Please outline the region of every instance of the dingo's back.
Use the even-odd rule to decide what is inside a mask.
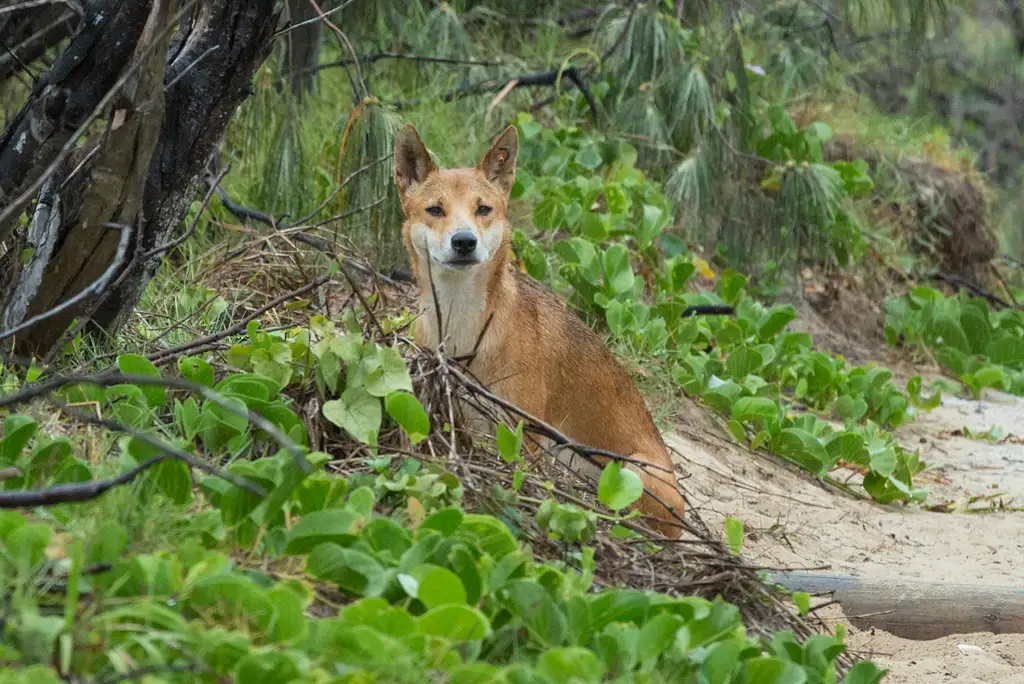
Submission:
[[[641,511],[660,520],[651,522],[668,537],[679,537],[679,524],[661,501],[681,516],[685,505],[676,485],[671,457],[642,399],[627,372],[617,362],[598,335],[565,307],[554,293],[513,267],[510,261],[510,228],[507,217],[508,201],[514,179],[518,140],[515,127],[508,127],[474,169],[438,169],[412,126],[408,124],[396,138],[395,178],[406,217],[402,231],[415,278],[420,288],[422,313],[416,325],[416,343],[436,349],[441,329],[446,352],[452,357],[476,352],[468,363],[471,370],[491,391],[552,425],[581,444],[617,453],[652,466],[644,470],[629,466],[639,473],[648,492],[640,501]]]

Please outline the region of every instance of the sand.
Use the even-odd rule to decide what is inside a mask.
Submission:
[[[706,413],[687,401],[674,430],[665,436],[687,478],[684,485],[692,504],[712,528],[723,529],[724,516],[739,518],[745,525],[744,555],[754,564],[781,569],[826,569],[829,574],[1011,586],[1024,586],[1024,420],[1024,400],[994,392],[977,402],[944,396],[942,405],[896,432],[904,447],[918,449],[930,468],[917,479],[930,490],[926,506],[881,505],[854,498],[820,484],[795,468],[770,456],[743,451]],[[955,635],[932,641],[910,641],[870,628],[861,631],[851,627],[837,607],[822,615],[832,623],[840,619],[848,625],[851,647],[891,671],[885,681],[894,684],[957,683],[1024,684],[1024,635]],[[999,427],[1004,437],[997,442],[963,436],[965,426],[971,434]]]

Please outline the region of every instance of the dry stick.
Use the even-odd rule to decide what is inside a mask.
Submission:
[[[384,162],[393,157],[393,153],[390,153],[376,160],[371,161],[356,169],[346,176],[332,194],[310,213],[294,222],[290,227],[294,227],[305,223],[313,219],[353,180],[358,176],[379,164]]]
[[[112,421],[92,417],[80,412],[67,410],[68,405],[58,402],[62,409],[76,419],[108,427],[113,430],[128,434],[164,452],[147,460],[115,478],[79,483],[59,485],[42,489],[22,490],[0,492],[0,509],[22,508],[84,502],[96,499],[112,488],[129,483],[145,471],[163,461],[174,458],[226,480],[237,486],[261,496],[266,496],[267,492],[262,488],[248,481],[209,465],[174,447],[128,427]]]
[[[286,230],[294,232],[307,229],[316,228],[326,225],[333,222],[340,221],[353,215],[367,211],[379,205],[387,200],[387,196],[384,195],[366,204],[346,210],[338,214],[332,216],[304,226],[292,224],[281,230]]]
[[[169,458],[166,453],[151,458],[115,478],[81,483],[60,485],[40,490],[20,490],[0,492],[0,509],[21,508],[83,502],[96,499],[110,489],[131,482],[136,477],[153,466]]]
[[[480,95],[501,90],[510,84],[515,82],[514,89],[536,86],[553,86],[558,84],[563,76],[569,80],[578,88],[584,85],[580,68],[572,67],[561,68],[506,78],[492,79],[456,88],[440,96],[441,101],[449,102],[466,97]],[[596,120],[598,113],[596,102],[587,88],[583,87],[581,91],[588,103],[592,116]],[[396,100],[390,104],[399,109],[416,106],[422,103],[423,99],[415,99],[406,101]]]
[[[586,446],[572,440],[552,426],[513,404],[502,399],[456,368],[452,368],[451,372],[455,375],[473,392],[520,416],[532,424],[531,428],[540,434],[553,440],[561,447],[568,448],[594,463],[589,457],[598,456],[651,468],[664,472],[674,473],[674,469],[635,459],[602,449]]]
[[[23,1],[11,6],[0,8],[0,15],[10,13],[41,6],[56,4],[66,4],[73,10],[80,15],[84,14],[82,10],[77,4],[63,0],[21,0]]]
[[[384,330],[371,307],[368,301],[362,292],[361,288],[358,287],[351,275],[344,266],[341,259],[336,256],[335,260],[340,271],[346,280],[352,290],[359,300],[374,326],[381,337],[385,336]]]
[[[369,97],[369,92],[355,48],[345,33],[336,25],[328,19],[328,15],[332,12],[342,9],[349,4],[353,0],[350,0],[340,7],[330,12],[326,13],[320,8],[316,0],[308,0],[308,1],[324,22],[337,36],[339,40],[348,50],[354,62],[354,66],[356,71],[356,76],[364,98]]]
[[[120,238],[114,260],[101,275],[76,295],[69,299],[9,329],[0,332],[0,341],[4,340],[17,334],[72,307],[87,297],[95,294],[104,292],[117,269],[123,265],[130,239],[135,230],[128,226],[122,226]]]
[[[143,52],[108,91],[93,110],[70,136],[51,163],[39,177],[14,200],[7,205],[0,213],[0,226],[4,225],[16,212],[20,212],[28,201],[57,170],[71,151],[76,148],[80,139],[99,115],[115,97],[125,83],[145,64],[151,50],[162,42],[163,37],[174,29],[179,19],[196,4],[198,0],[190,0],[171,19],[163,30],[155,36],[151,45],[146,47]]]
[[[966,289],[976,296],[984,298],[991,303],[1004,308],[1015,308],[1010,303],[991,293],[975,283],[961,276],[937,272],[926,276],[926,279],[945,282],[953,286],[958,290],[962,289]]]
[[[205,386],[176,378],[167,378],[106,372],[93,375],[77,376],[55,376],[43,382],[28,386],[17,392],[0,396],[0,408],[23,404],[51,393],[65,386],[82,384],[106,387],[121,384],[131,384],[182,390],[198,394],[208,401],[233,414],[246,419],[268,434],[292,455],[297,464],[306,473],[313,472],[306,457],[298,446],[274,424],[262,416],[247,409],[241,409],[219,393]]]
[[[163,90],[165,93],[168,91],[186,75],[208,56],[220,48],[220,44],[210,47],[198,56],[190,63],[168,83],[164,86]]]
[[[570,502],[583,508],[604,515],[600,509],[584,500],[574,496],[555,486],[552,491],[559,496]],[[657,539],[658,544],[667,543],[701,545],[717,545],[721,543],[716,540],[692,539]],[[643,535],[651,534],[650,530],[628,520],[618,520],[616,523]],[[504,475],[499,471],[482,465],[470,463],[468,468],[493,476]],[[628,540],[624,542],[628,544],[647,543],[652,539],[646,538],[638,540]],[[533,485],[543,488],[543,485],[528,475],[528,477]],[[652,516],[642,515],[644,520],[654,520]]]
[[[13,60],[16,64],[18,68],[14,69],[13,72],[17,78],[27,89],[31,90],[37,79],[36,76],[15,52],[12,48],[8,46],[6,42],[0,40],[0,45],[2,45],[5,51]],[[26,72],[31,80],[27,80],[22,76],[21,71]]]
[[[171,333],[187,325],[188,323],[206,312],[214,302],[216,302],[220,295],[214,294],[197,307],[193,312],[186,315],[178,320],[174,320],[171,316],[171,323],[148,342],[155,344],[161,341]],[[194,328],[189,328],[188,332],[194,335],[199,332]]]
[[[277,38],[292,32],[303,26],[322,21],[326,22],[328,17],[344,9],[355,0],[348,0],[341,5],[325,12],[317,9],[319,16],[307,20],[287,27],[274,34],[272,38]]]
[[[435,313],[437,319],[438,337],[438,349],[441,349],[444,340],[443,327],[443,322],[435,283],[432,274],[431,258],[429,252],[429,247],[426,236],[424,239],[424,249],[428,280],[430,284]]]
[[[493,67],[504,66],[501,62],[462,59],[427,56],[395,52],[383,52],[365,55],[357,57],[362,64],[370,64],[385,59],[391,59],[431,63],[474,66]],[[334,67],[352,65],[356,61],[351,59],[341,59],[335,61],[323,63],[297,71],[297,73],[301,73]]]
[[[23,59],[17,54],[19,50],[24,48],[27,52],[36,40],[43,41],[44,37],[53,29],[57,28],[61,24],[68,22],[73,18],[73,12],[60,14],[56,19],[45,26],[37,30],[19,43],[11,47],[3,43],[5,49],[17,63],[21,69],[28,73],[32,80],[27,86],[31,89],[38,79],[38,76],[31,71]],[[82,13],[80,8],[73,7],[73,9],[77,9],[81,17]],[[70,27],[67,34],[71,33]]]
[[[730,315],[734,313],[734,307],[727,305],[694,305],[688,307],[682,312],[681,317],[688,317],[696,315]]]
[[[629,14],[621,32],[617,37],[615,42],[601,55],[600,62],[605,62],[623,43],[635,17],[635,15],[641,3],[637,1],[633,1]]]

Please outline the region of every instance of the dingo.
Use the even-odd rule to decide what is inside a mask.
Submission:
[[[406,219],[403,226],[403,238],[419,290],[422,313],[416,324],[415,338],[418,345],[435,350],[439,344],[437,312],[442,316],[445,351],[450,357],[475,353],[468,367],[492,392],[553,426],[580,444],[625,455],[654,467],[644,470],[625,464],[640,475],[647,491],[639,502],[641,511],[654,519],[653,526],[671,539],[680,537],[680,525],[658,499],[681,515],[685,505],[676,485],[671,457],[640,395],[626,371],[616,361],[599,336],[564,306],[555,294],[515,268],[510,259],[510,229],[506,209],[514,180],[518,143],[517,129],[509,125],[474,169],[438,169],[411,123],[401,129],[395,144],[394,176]]]

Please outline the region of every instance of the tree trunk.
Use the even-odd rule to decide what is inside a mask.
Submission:
[[[1024,9],[1022,9],[1021,0],[1006,0],[1006,6],[1010,19],[1011,28],[1013,33],[1018,56],[1024,58]]]
[[[12,232],[14,221],[7,222],[5,263],[0,263],[0,290],[7,296],[0,309],[0,338],[32,320],[32,326],[17,332],[17,351],[44,356],[60,342],[63,333],[77,317],[114,332],[125,321],[158,268],[166,245],[185,215],[207,163],[236,108],[250,92],[253,74],[269,53],[278,17],[273,0],[200,0],[197,9],[181,18],[172,42],[172,22],[181,3],[177,0],[109,0],[90,3],[83,28],[0,139],[0,210],[37,182],[44,169],[59,160],[58,171],[42,184],[27,228]],[[61,161],[61,147],[120,79],[128,76],[101,116],[106,125]],[[33,318],[56,312],[43,320]]]
[[[318,73],[317,66],[319,62],[323,23],[319,21],[304,23],[319,16],[310,0],[287,0],[287,6],[291,25],[299,27],[290,31],[285,35],[286,47],[283,74],[287,79],[292,94],[299,100],[313,91]],[[326,0],[321,0],[318,4],[321,10],[326,11],[331,3]]]
[[[19,112],[0,137],[0,206],[7,210],[58,156],[61,149],[119,79],[131,60],[137,43],[150,13],[150,3],[133,0],[109,0],[105,3],[92,3],[85,19],[86,28],[78,33],[51,69],[37,81],[30,100]],[[6,240],[14,222],[10,220],[0,224],[0,240]]]

